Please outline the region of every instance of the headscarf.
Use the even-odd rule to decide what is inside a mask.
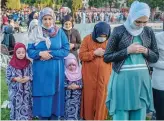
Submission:
[[[136,1],[132,3],[129,14],[128,13],[128,17],[124,24],[124,25],[126,29],[130,34],[134,36],[138,36],[143,30],[143,28],[137,29],[133,29],[132,27],[134,23],[134,21],[141,17],[146,16],[149,18],[150,16],[150,7],[145,3]]]
[[[74,56],[71,52],[66,58],[65,56],[65,74],[68,80],[71,81],[77,81],[81,79],[82,78],[80,66],[79,68],[77,60],[75,56],[75,54]],[[71,72],[67,67],[72,63],[76,65],[76,70],[73,72]]]
[[[39,15],[39,19],[38,22],[39,26],[37,27],[35,27],[30,36],[31,36],[29,40],[29,43],[35,43],[36,46],[39,42],[44,41],[45,41],[47,48],[49,49],[51,45],[50,37],[52,37],[56,36],[56,33],[57,35],[59,29],[55,24],[55,17],[54,13],[52,9],[48,7],[47,7],[43,9],[42,9]],[[48,29],[44,28],[43,29],[42,20],[44,16],[45,16],[48,15],[52,16],[52,17],[54,21],[53,25],[49,28]]]
[[[29,37],[31,33],[34,28],[38,26],[38,20],[37,19],[33,19],[30,23],[28,30],[28,35]]]
[[[11,66],[17,69],[23,69],[27,67],[30,63],[30,59],[29,61],[25,55],[24,59],[21,59],[21,60],[17,58],[16,53],[17,49],[22,48],[24,48],[25,49],[25,53],[26,52],[26,48],[24,44],[20,43],[16,43],[14,49],[14,53],[9,63]]]
[[[28,26],[28,28],[31,22],[34,18],[33,18],[35,13],[36,13],[38,12],[34,11],[30,13],[29,16]]]
[[[98,43],[99,43],[96,38],[99,37],[101,36],[99,35],[106,35],[107,37],[107,41],[109,37],[111,32],[111,28],[110,25],[105,22],[100,22],[98,23],[94,26],[94,29],[92,33],[92,37],[93,41],[97,42]]]

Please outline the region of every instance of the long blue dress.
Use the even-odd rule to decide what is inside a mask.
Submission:
[[[50,53],[53,57],[52,59],[45,61],[41,61],[40,59],[39,52],[42,51],[48,50],[46,46],[45,41],[41,41],[38,45],[35,46],[34,44],[28,44],[28,50],[27,48],[28,56],[33,59],[33,82],[32,86],[33,90],[32,89],[33,101],[33,115],[36,116],[45,117],[49,117],[53,115],[58,116],[64,116],[64,96],[65,98],[64,81],[65,78],[64,73],[64,57],[66,57],[69,53],[69,44],[67,38],[67,37],[62,29],[59,29],[57,35],[49,39],[51,40]]]
[[[16,69],[10,65],[9,64],[6,70],[6,80],[8,87],[9,102],[10,110],[10,120],[31,120],[32,118],[32,92],[31,86],[32,74],[32,70],[31,63],[29,66],[24,69],[20,70],[21,69]],[[30,78],[30,80],[29,81],[25,83],[21,83],[13,81],[11,80],[15,77],[22,77],[25,76],[29,76]]]

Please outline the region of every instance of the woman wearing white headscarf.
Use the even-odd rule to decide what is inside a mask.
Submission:
[[[157,61],[158,62],[150,65],[153,67],[152,79],[153,93],[154,101],[154,105],[156,112],[156,120],[164,120],[164,80],[163,76],[164,72],[164,32],[159,32],[161,33],[156,34],[157,43],[159,52],[159,60]]]
[[[34,28],[38,26],[38,20],[37,19],[33,19],[30,23],[29,25],[28,32],[28,36],[30,36],[31,35],[33,30],[34,30]]]
[[[64,57],[66,57],[69,53],[69,45],[67,37],[62,29],[60,29],[56,26],[55,25],[54,13],[52,9],[50,8],[45,8],[41,10],[39,18],[39,25],[33,29],[31,33],[30,34],[31,36],[29,42],[27,52],[28,50],[28,56],[33,59],[33,81],[32,85],[33,105],[33,115],[35,116],[39,116],[40,120],[56,119],[60,116],[64,116],[64,102],[65,95],[64,97],[65,92],[64,85],[64,76],[65,78],[64,71]]]
[[[104,56],[104,61],[107,63],[113,62],[112,67],[113,68],[111,77],[108,86],[108,93],[106,103],[108,109],[110,113],[113,117],[113,120],[145,120],[146,116],[146,110],[154,111],[152,91],[151,80],[149,75],[148,64],[149,62],[154,63],[158,61],[159,55],[156,42],[155,36],[152,29],[146,26],[147,21],[148,22],[150,14],[150,10],[149,6],[145,3],[135,1],[131,6],[129,14],[127,19],[124,25],[114,28],[113,32],[110,39],[109,39],[107,47]]]

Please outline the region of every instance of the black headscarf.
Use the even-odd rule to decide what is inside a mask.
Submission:
[[[33,18],[35,13],[36,13],[38,12],[34,11],[30,13],[29,16],[29,20],[27,24],[28,24],[28,28],[30,23],[33,19],[35,18]]]
[[[111,28],[110,25],[105,22],[101,22],[97,23],[94,27],[94,29],[92,33],[92,37],[93,41],[97,42],[97,43],[101,43],[97,41],[97,39],[96,38],[101,36],[99,35],[106,35],[107,37],[107,41],[109,37],[111,32]]]

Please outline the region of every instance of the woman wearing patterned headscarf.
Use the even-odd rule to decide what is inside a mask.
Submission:
[[[79,57],[82,62],[82,72],[83,86],[83,90],[81,110],[81,117],[87,120],[105,120],[107,117],[107,109],[105,104],[105,100],[107,95],[107,86],[111,71],[111,65],[110,63],[106,64],[103,60],[103,58],[107,43],[107,41],[110,35],[110,25],[104,22],[101,22],[95,25],[95,26],[92,34],[86,36],[82,42],[79,52]]]
[[[39,26],[34,28],[34,29],[31,34],[34,36],[30,38],[28,46],[28,56],[33,59],[33,82],[32,86],[33,88],[32,92],[33,98],[33,115],[35,116],[39,116],[41,120],[56,119],[60,116],[64,116],[64,76],[64,57],[66,57],[69,53],[69,45],[67,37],[62,29],[59,29],[55,24],[54,25],[55,21],[53,10],[47,7],[42,10],[41,10],[39,18]]]
[[[149,74],[148,66],[148,62],[154,63],[158,61],[159,55],[155,37],[154,33],[152,29],[146,26],[147,21],[148,22],[150,14],[150,10],[149,6],[145,3],[135,1],[131,6],[129,14],[127,19],[124,25],[114,28],[111,38],[109,39],[107,47],[104,56],[104,60],[107,64],[113,62],[112,68],[113,68],[111,77],[110,78],[110,82],[108,85],[108,93],[106,103],[110,113],[113,117],[113,120],[145,120],[146,116],[146,110],[154,111],[152,91],[151,82]]]

